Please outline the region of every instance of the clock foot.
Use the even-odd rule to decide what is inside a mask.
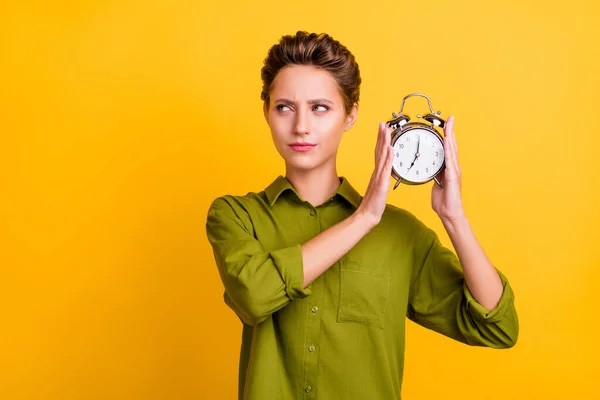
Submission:
[[[401,178],[399,178],[396,183],[394,187],[393,186],[393,190],[395,190],[401,182]]]
[[[439,180],[437,176],[435,177],[434,178],[435,182],[442,188],[443,188],[443,183]]]

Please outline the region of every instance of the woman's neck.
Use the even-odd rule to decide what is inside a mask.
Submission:
[[[303,171],[293,171],[288,169],[285,176],[291,183],[298,194],[303,200],[307,201],[315,207],[327,201],[336,191],[340,184],[339,178],[335,168],[321,171],[317,170]]]

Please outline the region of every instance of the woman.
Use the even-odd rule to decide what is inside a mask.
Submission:
[[[375,168],[363,198],[336,169],[336,157],[340,140],[356,121],[361,79],[357,63],[349,50],[329,36],[298,32],[293,36],[284,36],[269,52],[262,69],[264,112],[276,149],[285,161],[286,172],[261,191],[240,196],[224,195],[213,201],[207,214],[206,230],[224,287],[224,300],[243,322],[242,344],[239,371],[239,399],[400,399],[404,359],[405,316],[421,325],[469,345],[508,348],[516,343],[519,325],[513,302],[514,295],[504,275],[493,267],[474,236],[462,206],[459,168],[452,116],[444,127],[446,167],[443,173],[444,188],[432,185],[432,207],[443,223],[458,256],[441,245],[436,234],[406,210],[387,204],[392,162],[391,132],[385,123],[380,123],[375,153]]]

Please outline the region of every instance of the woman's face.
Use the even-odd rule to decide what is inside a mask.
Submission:
[[[269,106],[264,104],[265,118],[270,128],[273,140],[277,150],[284,159],[288,169],[310,170],[328,163],[335,165],[335,157],[343,132],[351,128],[356,119],[358,108],[355,103],[350,114],[346,114],[342,96],[334,79],[329,72],[312,66],[300,65],[291,65],[284,68],[276,75],[271,89]],[[299,142],[314,145],[307,151],[291,146]]]

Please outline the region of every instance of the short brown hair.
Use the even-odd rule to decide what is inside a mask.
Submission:
[[[278,44],[273,45],[269,50],[261,71],[261,76],[263,84],[261,98],[268,106],[270,99],[270,91],[274,80],[278,72],[283,68],[289,65],[309,65],[321,68],[331,73],[337,83],[343,98],[345,111],[349,114],[354,103],[359,103],[359,92],[361,80],[359,67],[352,53],[343,45],[325,33],[318,34],[299,31],[294,35],[282,36]]]

